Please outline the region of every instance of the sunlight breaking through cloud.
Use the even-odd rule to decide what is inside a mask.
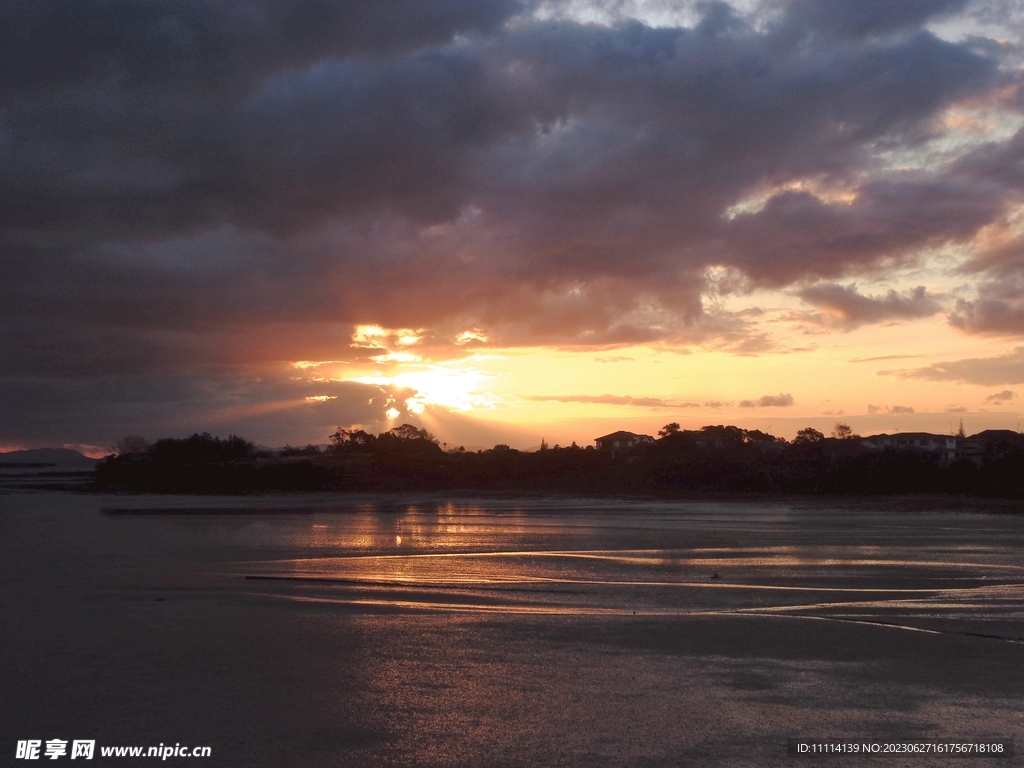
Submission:
[[[415,391],[414,395],[407,398],[405,404],[410,413],[421,414],[427,406],[439,406],[458,411],[467,411],[493,408],[499,399],[492,393],[481,391],[482,383],[493,376],[474,368],[451,367],[440,365],[427,365],[411,370],[404,370],[392,376],[356,377],[345,380],[357,382],[391,386]]]
[[[529,423],[540,436],[587,440],[599,428],[656,431],[658,418],[702,418],[694,403],[719,403],[714,419],[773,422],[821,418],[823,392],[833,413],[860,414],[864,403],[914,403],[901,420],[937,429],[948,407],[1002,406],[986,427],[1012,427],[1018,398],[988,401],[985,396],[1022,382],[1019,347],[1024,341],[1024,29],[1017,4],[1000,0],[887,2],[858,0],[601,0],[417,0],[408,4],[250,0],[241,15],[233,3],[75,1],[73,14],[26,13],[31,3],[0,4],[0,116],[0,244],[0,442],[19,445],[112,443],[125,433],[176,434],[215,425],[261,441],[320,441],[329,423],[386,424],[390,418],[446,418],[488,410],[509,434]],[[907,369],[882,372],[850,361],[907,360]]]

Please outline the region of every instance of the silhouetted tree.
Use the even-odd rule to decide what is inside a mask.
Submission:
[[[731,425],[726,426],[720,425],[709,425],[701,428],[700,432],[711,447],[722,448],[740,445],[745,442],[745,432],[741,428]]]
[[[407,440],[414,440],[421,439],[436,443],[436,438],[425,429],[420,429],[411,424],[405,423],[388,431],[386,434],[392,435],[400,439]]]
[[[119,455],[134,454],[141,454],[146,452],[151,446],[150,442],[143,437],[136,434],[128,434],[120,440],[113,446],[113,450]]]
[[[443,451],[429,431],[406,424],[375,436],[359,429],[338,429],[331,439],[334,450],[323,454],[314,446],[287,448],[275,455],[256,452],[252,444],[237,435],[222,440],[203,432],[184,439],[164,439],[145,450],[109,457],[98,465],[95,486],[98,490],[139,490],[161,492],[230,493],[267,490],[418,491],[468,488],[544,492],[603,493],[776,492],[878,493],[945,492],[1024,498],[1024,437],[1008,431],[982,438],[987,448],[979,463],[964,460],[945,467],[938,453],[919,448],[877,451],[853,439],[827,439],[813,427],[801,430],[792,444],[759,431],[719,425],[693,430],[672,430],[654,443],[620,456],[588,446],[555,447],[529,453],[500,444],[487,451]]]
[[[825,438],[824,434],[817,430],[809,427],[804,429],[799,430],[793,442],[796,445],[802,445],[814,443],[824,440]]]
[[[666,425],[660,430],[658,431],[658,435],[662,437],[666,437],[680,433],[680,424],[673,422]]]
[[[286,444],[277,454],[280,458],[307,457],[319,456],[322,450],[317,446],[308,443],[304,448],[294,447]]]
[[[332,444],[332,449],[336,451],[348,449],[365,449],[370,447],[376,439],[375,436],[361,429],[338,429],[335,433],[329,436],[329,439]]]
[[[157,463],[182,465],[214,463],[232,461],[242,461],[250,459],[255,455],[255,446],[238,435],[232,435],[224,440],[212,436],[208,433],[197,433],[183,440],[173,439],[163,439],[154,444],[148,452]]]
[[[787,441],[783,438],[774,436],[759,430],[744,430],[745,441],[749,443],[786,443]]]
[[[852,428],[847,424],[838,421],[833,428],[831,433],[833,438],[844,440],[847,439],[852,439],[856,437],[853,433]]]

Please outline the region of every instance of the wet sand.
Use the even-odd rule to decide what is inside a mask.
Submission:
[[[340,497],[172,498],[15,494],[0,496],[0,667],[3,744],[12,764],[16,739],[94,739],[106,745],[192,744],[214,748],[207,765],[665,766],[786,764],[786,737],[941,740],[1024,734],[1024,517],[945,508],[925,502],[871,504],[588,501]],[[948,758],[841,758],[827,760],[844,765],[952,765],[979,761]]]

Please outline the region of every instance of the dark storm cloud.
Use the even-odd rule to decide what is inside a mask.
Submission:
[[[15,407],[43,408],[26,380],[81,387],[110,380],[181,375],[224,382],[272,373],[282,360],[345,360],[353,323],[432,329],[438,338],[476,327],[497,343],[606,347],[632,343],[694,341],[748,355],[774,348],[766,334],[703,308],[707,267],[729,267],[748,285],[785,286],[841,276],[908,258],[919,247],[966,240],[999,215],[1020,181],[1011,167],[1018,144],[994,145],[941,168],[909,175],[880,170],[874,155],[882,149],[913,150],[934,134],[934,119],[948,105],[1014,83],[993,47],[945,42],[924,29],[924,23],[961,10],[960,2],[777,2],[765,18],[744,18],[722,3],[700,4],[693,26],[656,28],[628,19],[606,26],[530,15],[531,3],[508,0],[429,0],[387,3],[294,0],[243,2],[70,0],[5,3],[0,12],[0,370]],[[785,186],[802,179],[851,191],[839,203]],[[768,195],[762,206],[731,207],[758,193]]]
[[[832,283],[821,283],[798,290],[796,294],[806,302],[825,311],[826,315],[805,316],[805,320],[827,324],[836,324],[844,327],[853,328],[865,324],[897,319],[911,319],[931,316],[941,311],[942,306],[935,297],[929,295],[924,285],[902,293],[892,290],[883,295],[869,296],[859,292],[855,284],[844,286]]]
[[[960,269],[962,273],[978,280],[976,287],[977,296],[972,299],[959,299],[949,317],[951,326],[970,334],[1024,336],[1024,242],[1010,216],[995,218],[990,228],[993,232],[989,244],[979,247]],[[1024,128],[1007,141],[1000,143],[989,143],[959,159],[957,163],[957,173],[965,177],[984,179],[989,186],[1007,190],[1018,205],[1024,189]],[[1022,108],[1021,100],[1024,90],[1018,88],[1015,94],[1018,109]]]
[[[923,246],[966,241],[1003,210],[1005,191],[979,188],[976,184],[958,181],[932,179],[924,182],[896,180],[865,184],[850,204],[828,204],[807,192],[787,192],[774,196],[758,214],[738,214],[727,231],[725,239],[736,264],[761,284],[778,287],[806,278],[834,278],[856,268],[867,267],[904,256]]]
[[[768,33],[756,33],[715,6],[694,29],[652,29],[633,22],[611,27],[525,21],[451,45],[426,45],[508,16],[509,4],[445,5],[447,24],[433,28],[412,14],[408,29],[426,29],[417,49],[373,57],[360,56],[336,29],[350,29],[346,14],[327,2],[310,5],[113,4],[69,28],[24,31],[36,50],[59,47],[67,36],[81,39],[82,52],[68,45],[70,64],[25,67],[55,73],[42,83],[12,69],[5,104],[5,147],[15,204],[5,208],[4,227],[67,230],[111,239],[140,229],[157,234],[230,220],[255,229],[295,228],[384,208],[426,223],[449,221],[465,206],[477,203],[519,234],[518,248],[541,247],[534,259],[516,252],[517,266],[558,272],[648,274],[651,267],[677,268],[678,248],[738,229],[739,223],[720,232],[719,215],[747,186],[767,178],[849,171],[871,141],[919,132],[937,108],[992,81],[993,63],[922,32],[884,44],[793,42],[787,29],[792,16],[807,28],[806,9],[795,7]],[[623,262],[624,252],[640,249],[658,258],[644,270]],[[872,231],[888,196],[880,188],[868,195]],[[358,18],[387,30],[390,22],[365,6]],[[761,218],[793,215],[791,201],[768,208]],[[306,45],[302,33],[311,25],[318,31]],[[75,4],[88,17],[92,3]]]
[[[336,425],[360,424],[379,432],[391,426],[383,412],[394,405],[406,417],[403,397],[412,393],[351,382],[333,383],[274,381],[252,377],[214,378],[190,373],[163,377],[113,376],[72,379],[46,376],[0,378],[0,421],[6,435],[27,444],[78,443],[106,448],[128,433],[140,433],[147,437],[183,436],[202,430],[221,435],[242,434],[272,447],[289,443],[325,443]],[[331,397],[324,401],[306,398]]]
[[[784,30],[799,34],[837,40],[883,35],[914,28],[931,19],[964,8],[967,0],[905,0],[895,4],[887,0],[862,0],[858,2],[822,2],[818,0],[796,0],[787,6],[787,12],[780,27]]]
[[[1007,336],[1024,336],[1024,260],[1021,256],[1021,249],[1009,254],[1004,248],[1001,253],[979,270],[983,278],[977,286],[977,296],[973,299],[959,299],[949,317],[950,324],[966,333]],[[1017,241],[1018,250],[1024,244]]]
[[[1017,290],[1007,290],[1006,284],[981,284],[979,298],[975,300],[958,300],[954,312],[949,315],[950,324],[969,333],[975,333],[1008,336],[1019,336],[1024,334],[1024,292]]]
[[[133,87],[172,85],[206,93],[232,92],[286,69],[303,68],[324,59],[362,54],[387,55],[447,42],[455,34],[494,29],[522,6],[514,0],[391,0],[385,4],[368,0],[151,0],[143,3],[136,0],[9,0],[0,10],[0,85],[3,95],[57,91],[114,77]]]

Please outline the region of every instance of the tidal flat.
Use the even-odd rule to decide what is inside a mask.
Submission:
[[[2,747],[12,761],[17,739],[95,739],[98,745],[210,745],[204,765],[289,766],[772,766],[785,764],[789,737],[886,741],[947,741],[1024,736],[1024,519],[1014,507],[921,500],[644,501],[542,497],[342,496],[179,497],[13,493],[0,495],[0,658]],[[882,758],[890,766],[978,763],[947,757]],[[879,758],[828,758],[838,766],[877,765]]]

